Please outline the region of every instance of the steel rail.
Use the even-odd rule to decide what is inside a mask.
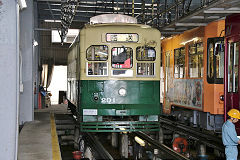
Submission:
[[[103,146],[95,136],[90,133],[86,133],[88,132],[84,133],[84,138],[88,144],[94,151],[98,153],[98,154],[101,158],[102,159],[114,160],[114,159],[109,153]]]
[[[204,133],[192,127],[187,126],[173,121],[169,120],[165,118],[160,117],[160,126],[163,128],[165,128],[181,134],[183,134],[195,140],[197,140],[201,142],[206,145],[216,149],[222,152],[224,152],[224,146],[223,146],[221,138],[215,136],[207,133]]]
[[[154,146],[158,149],[171,156],[171,158],[173,158],[179,160],[189,160],[188,158],[176,152],[167,146],[158,142],[155,142],[157,141],[151,138],[151,137],[146,134],[142,132],[134,132],[131,134],[134,134],[143,139],[144,140],[145,140],[150,144]]]
[[[160,117],[160,123],[164,123],[170,125],[181,129],[186,130],[189,132],[194,133],[196,135],[200,136],[204,138],[207,138],[208,140],[212,140],[218,143],[222,143],[221,139],[220,138],[215,136],[211,134],[204,133],[204,134],[199,131],[199,130],[189,126],[187,126],[183,124],[170,120],[169,119]]]
[[[101,143],[93,134],[94,133],[86,132],[82,132],[83,134],[83,138],[87,144],[88,144],[90,148],[94,150],[97,154],[97,155],[101,157],[101,159],[103,159],[114,160],[114,159],[111,155],[104,147]],[[79,123],[76,118],[73,118],[76,126],[77,125],[79,124]],[[76,113],[78,114],[77,111]]]

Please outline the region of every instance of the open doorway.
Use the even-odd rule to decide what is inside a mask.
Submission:
[[[51,104],[58,104],[59,102],[59,92],[62,99],[62,96],[64,95],[60,94],[67,91],[67,66],[54,66],[54,72],[53,70],[52,80],[50,86],[48,87],[48,91],[50,91],[52,95],[51,98]]]

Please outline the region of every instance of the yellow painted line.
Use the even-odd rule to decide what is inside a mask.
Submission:
[[[52,112],[50,115],[51,127],[51,131],[52,147],[52,160],[61,160],[60,148],[59,147],[58,138],[56,130],[56,126],[55,122],[54,115]]]

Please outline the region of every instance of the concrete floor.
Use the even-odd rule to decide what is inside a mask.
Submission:
[[[67,111],[67,106],[62,104],[60,105],[54,105],[44,109],[39,110],[35,110],[35,119],[34,121],[25,123],[20,133],[19,138],[18,160],[51,160],[53,159],[52,150],[52,143],[50,117],[50,113],[66,113]]]
[[[47,108],[42,109],[38,109],[34,111],[35,113],[35,114],[39,112],[47,112],[61,114],[62,113],[63,114],[68,112],[67,107],[67,105],[63,104],[59,104],[57,105],[53,105]]]

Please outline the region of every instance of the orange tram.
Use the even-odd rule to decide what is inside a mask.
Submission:
[[[162,81],[162,86],[161,95],[163,106],[163,111],[164,115],[169,115],[174,116],[176,120],[189,124],[195,127],[199,127],[207,130],[220,131],[224,120],[224,48],[225,20],[222,20],[213,22],[204,27],[200,27],[187,31],[182,34],[162,40],[162,66],[163,74],[161,75]]]

